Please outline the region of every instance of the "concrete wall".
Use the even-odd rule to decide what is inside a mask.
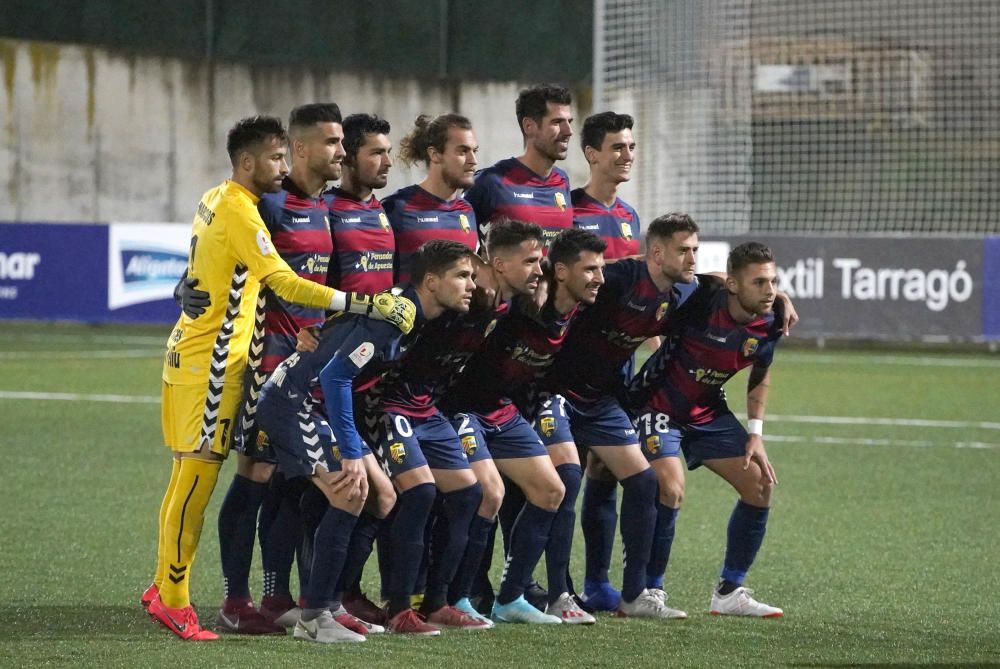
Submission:
[[[514,116],[514,101],[523,82],[450,84],[304,69],[268,68],[186,61],[158,57],[121,55],[99,48],[0,39],[0,221],[125,221],[148,222],[190,221],[199,195],[229,175],[224,133],[239,118],[256,113],[271,113],[286,119],[289,109],[305,102],[335,100],[345,112],[372,111],[390,120],[397,144],[419,113],[436,114],[454,109],[471,117],[481,146],[480,161],[483,166],[521,152],[521,140]],[[409,170],[401,165],[395,166],[383,195],[424,178],[421,169]],[[574,148],[565,164],[574,185],[584,185],[588,175],[581,152]],[[590,109],[576,109],[580,123]]]

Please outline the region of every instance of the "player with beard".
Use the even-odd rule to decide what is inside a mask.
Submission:
[[[372,114],[352,114],[343,120],[345,154],[341,184],[328,190],[323,196],[329,207],[334,249],[327,284],[345,291],[372,293],[387,289],[393,285],[393,260],[395,252],[395,238],[387,216],[374,191],[385,187],[392,164],[391,154],[392,144],[389,138],[390,124],[386,120]]]
[[[498,622],[561,623],[560,617],[543,613],[528,603],[524,596],[535,566],[546,546],[555,519],[566,514],[561,505],[566,489],[556,465],[575,463],[577,485],[580,469],[574,448],[564,453],[548,451],[518,409],[514,399],[523,397],[559,351],[581,302],[592,302],[603,282],[603,242],[592,233],[571,229],[558,234],[551,243],[549,259],[551,267],[550,287],[545,303],[540,308],[531,300],[516,300],[508,317],[499,322],[493,335],[487,339],[483,350],[472,357],[454,386],[443,400],[444,407],[465,416],[478,447],[488,449],[498,469],[524,491],[526,499],[512,528],[505,571],[491,616]]]
[[[546,247],[559,232],[572,226],[573,220],[568,175],[554,163],[566,158],[572,131],[572,98],[568,89],[549,84],[522,90],[516,102],[516,116],[524,143],[524,152],[519,156],[505,159],[477,173],[474,186],[465,194],[476,213],[481,238],[485,238],[490,223],[502,217],[536,223],[544,230]]]
[[[210,640],[217,636],[201,628],[189,598],[189,571],[194,559],[207,506],[223,460],[228,454],[243,394],[243,380],[246,369],[257,367],[262,307],[257,300],[261,285],[266,285],[285,300],[315,308],[378,314],[407,332],[412,326],[413,305],[388,293],[354,304],[350,296],[299,277],[279,256],[256,207],[263,192],[278,192],[289,169],[285,161],[287,136],[279,119],[259,116],[241,120],[228,133],[227,148],[233,168],[232,178],[203,195],[194,219],[187,280],[207,291],[209,305],[198,319],[182,313],[168,341],[163,371],[163,425],[165,441],[175,454],[170,481],[160,510],[157,565],[153,583],[140,598],[153,617],[184,640]]]
[[[630,400],[638,416],[639,439],[647,458],[657,466],[660,488],[675,498],[678,508],[684,492],[684,471],[680,460],[682,452],[689,470],[704,465],[731,485],[740,496],[729,520],[726,551],[720,581],[711,598],[710,614],[773,618],[783,616],[783,610],[756,601],[742,584],[764,539],[773,487],[778,482],[763,443],[763,421],[774,349],[784,330],[774,312],[777,290],[776,264],[772,250],[758,242],[745,242],[730,251],[725,288],[698,292],[672,320],[667,344],[651,357],[630,386]],[[750,366],[747,395],[747,428],[728,410],[723,385],[739,371]],[[672,541],[658,547],[661,566],[666,566]]]
[[[381,388],[381,402],[399,412],[415,415],[434,413],[441,398],[452,385],[471,357],[476,354],[510,312],[511,302],[518,297],[531,298],[538,288],[543,234],[537,225],[503,219],[492,226],[486,242],[489,263],[477,271],[478,288],[469,314],[437,321],[429,325],[420,341],[408,354],[394,376],[388,376]],[[432,542],[454,544],[454,534],[467,534],[464,556],[459,554],[454,574],[437,574],[432,568],[421,612],[430,615],[445,595],[449,605],[478,620],[493,624],[473,607],[469,598],[471,585],[486,552],[504,494],[504,484],[486,445],[477,439],[472,416],[461,413],[452,415],[452,423],[469,464],[482,490],[482,499],[470,522],[456,525],[455,516],[446,506],[432,527]]]
[[[478,241],[475,215],[469,202],[462,197],[462,192],[473,186],[478,145],[469,120],[461,115],[451,113],[432,118],[423,114],[418,117],[412,130],[401,142],[399,158],[408,165],[423,163],[427,169],[427,175],[422,182],[401,189],[384,200],[383,205],[395,234],[398,278],[401,282],[409,277],[410,254],[430,239],[449,239],[463,243],[475,250]]]
[[[555,395],[536,422],[543,441],[551,447],[578,446],[600,460],[624,486],[622,535],[625,546],[624,602],[614,601],[614,608],[633,616],[663,617],[684,615],[664,608],[660,599],[646,591],[646,558],[655,523],[655,479],[640,451],[631,419],[617,401],[626,380],[623,370],[640,343],[663,332],[669,315],[695,291],[695,256],[698,247],[697,226],[686,214],[671,214],[652,221],[647,232],[647,253],[645,259],[622,259],[605,267],[605,283],[594,304],[580,315],[542,386]],[[592,597],[595,583],[607,583],[607,565],[597,580],[591,574],[593,555],[592,537],[585,534],[588,562],[587,593]],[[647,499],[646,482],[652,481],[653,497]]]
[[[284,628],[294,624],[294,618],[281,618],[295,605],[289,592],[288,570],[274,567],[275,556],[270,549],[286,539],[282,534],[270,537],[275,518],[280,516],[287,483],[281,475],[270,485],[277,461],[255,424],[256,397],[263,382],[283,359],[295,351],[295,337],[299,329],[323,323],[325,311],[290,304],[265,288],[260,295],[264,302],[262,357],[258,368],[249,373],[245,383],[248,396],[239,419],[237,470],[219,512],[218,526],[226,597],[217,619],[218,628],[235,633],[282,633]],[[257,208],[271,235],[276,251],[301,277],[324,285],[332,247],[326,204],[320,196],[328,181],[340,179],[343,156],[341,114],[336,103],[315,103],[294,108],[288,117],[292,168],[278,192],[263,194]],[[260,509],[260,530],[265,589],[262,604],[265,617],[254,610],[249,588],[249,575],[258,515]],[[288,518],[282,518],[282,522],[297,523],[297,513]]]
[[[493,220],[504,217],[538,224],[545,233],[545,252],[554,235],[574,225],[568,175],[555,163],[567,157],[572,130],[572,97],[568,89],[552,85],[538,85],[520,91],[515,106],[516,117],[523,140],[523,154],[505,159],[477,173],[475,183],[465,196],[474,208],[481,238],[485,237]],[[493,538],[476,580],[474,599],[481,611],[489,611],[493,600],[493,589],[488,577]],[[506,545],[512,524],[523,503],[523,494],[515,487],[510,487],[499,517]],[[546,594],[537,583],[533,583],[527,593],[528,600],[543,610],[546,605]]]

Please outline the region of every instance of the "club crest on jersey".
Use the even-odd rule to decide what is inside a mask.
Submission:
[[[665,316],[669,307],[669,302],[662,302],[659,306],[655,314],[656,321],[661,321]]]
[[[469,435],[461,436],[461,445],[467,457],[472,457],[476,451],[478,447],[477,441],[475,435]]]
[[[561,192],[555,192],[554,198],[556,203],[559,207],[561,211],[565,211],[566,207],[566,202],[564,194]]]
[[[333,445],[330,447],[331,455],[336,462],[342,462],[342,455],[340,450],[337,445]]]
[[[405,460],[406,454],[403,443],[399,442],[396,442],[390,445],[389,450],[390,456],[396,464],[400,464]]]
[[[493,319],[488,325],[484,333],[484,338],[488,337],[494,330],[497,324],[497,319]]]
[[[389,230],[390,224],[386,214],[383,212],[379,212],[379,220],[380,224],[384,230]]]
[[[268,446],[269,442],[268,438],[266,434],[263,430],[259,430],[257,434],[255,442],[256,449],[259,451],[265,450]]]
[[[468,217],[464,214],[459,214],[459,222],[461,227],[463,231],[467,233],[471,232],[471,227],[469,223]]]
[[[651,435],[646,438],[645,443],[646,449],[648,453],[655,454],[660,450],[661,446],[661,441],[659,435]]]
[[[632,228],[629,222],[620,219],[619,223],[622,236],[625,240],[630,241],[633,239]]]
[[[554,433],[556,425],[555,424],[555,418],[552,416],[544,416],[539,419],[539,428],[544,437],[551,437]]]
[[[744,343],[742,347],[742,353],[744,357],[748,357],[754,354],[758,350],[759,346],[759,339],[751,337],[747,339]]]

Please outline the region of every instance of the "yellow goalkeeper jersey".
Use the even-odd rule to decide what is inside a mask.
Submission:
[[[194,218],[188,264],[188,276],[199,279],[197,288],[208,292],[211,304],[205,312],[194,320],[182,313],[168,340],[162,377],[165,382],[176,385],[233,382],[241,382],[251,351],[251,341],[256,328],[259,336],[263,321],[263,303],[258,301],[261,283],[265,283],[281,297],[289,301],[317,308],[328,308],[335,292],[330,288],[301,278],[294,273],[276,251],[256,206],[259,198],[238,183],[227,179],[223,184],[206,192],[201,199]]]

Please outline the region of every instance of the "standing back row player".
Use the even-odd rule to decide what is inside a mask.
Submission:
[[[313,283],[296,275],[274,250],[272,240],[255,207],[262,193],[277,191],[289,170],[285,161],[287,136],[280,120],[270,117],[253,117],[240,121],[229,133],[227,147],[233,167],[233,178],[204,194],[195,214],[187,274],[209,293],[211,304],[197,321],[182,313],[168,341],[163,373],[163,429],[166,443],[175,453],[170,481],[161,507],[157,566],[153,584],[141,596],[151,615],[182,639],[209,640],[217,636],[201,628],[190,602],[189,573],[199,540],[206,508],[217,479],[222,460],[227,456],[243,392],[243,378],[247,367],[259,365],[259,356],[250,346],[262,320],[257,299],[262,282],[286,300],[317,308],[349,310],[352,300],[343,293]],[[373,308],[405,330],[412,328],[413,304],[386,293],[356,306],[365,314]]]
[[[566,158],[572,131],[571,95],[567,89],[555,86],[538,86],[521,91],[516,103],[516,116],[524,142],[524,154],[503,160],[477,174],[474,186],[466,193],[466,198],[472,205],[478,218],[480,238],[484,241],[491,222],[503,217],[538,224],[544,232],[546,246],[560,231],[571,227],[573,219],[568,175],[554,164]]]
[[[475,251],[478,241],[476,219],[472,206],[461,193],[473,186],[479,148],[470,122],[465,116],[449,113],[434,118],[424,115],[418,117],[412,130],[401,142],[399,158],[406,164],[423,163],[427,169],[427,176],[420,183],[403,188],[386,198],[383,204],[396,237],[396,261],[398,281],[409,280],[412,253],[429,239],[446,239],[461,242]]]

